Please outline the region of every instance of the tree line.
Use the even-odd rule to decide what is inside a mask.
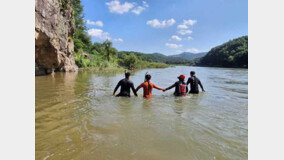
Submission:
[[[169,65],[162,63],[158,63],[149,61],[148,59],[140,55],[134,54],[134,52],[130,53],[126,53],[118,52],[116,48],[113,47],[113,43],[107,39],[102,43],[92,43],[90,36],[86,33],[87,28],[84,21],[83,7],[81,4],[81,0],[72,0],[72,5],[74,13],[75,24],[76,30],[72,38],[74,43],[74,53],[75,61],[78,66],[82,68],[87,67],[101,67],[103,68],[112,66],[113,67],[125,67],[144,68],[148,67],[159,68],[166,67]]]
[[[248,66],[248,36],[242,36],[242,37],[235,39],[234,39],[219,46],[212,48],[208,53],[208,54],[201,58],[197,60],[195,60],[196,65],[200,66],[221,67],[230,67],[247,68]]]
[[[72,38],[74,42],[74,55],[76,64],[80,67],[124,67],[145,68],[149,67],[154,68],[160,68],[169,66],[169,64],[180,65],[202,66],[223,67],[239,67],[248,68],[248,36],[244,36],[230,41],[219,46],[212,48],[204,57],[193,59],[195,60],[189,60],[184,57],[166,56],[162,54],[158,53],[146,54],[140,52],[136,52],[122,51],[118,52],[116,48],[114,48],[112,42],[108,40],[102,43],[92,43],[90,36],[86,33],[87,28],[84,21],[83,7],[81,4],[81,0],[72,0],[72,4],[74,15],[76,30]]]

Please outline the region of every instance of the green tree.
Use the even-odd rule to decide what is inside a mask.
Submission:
[[[91,40],[91,38],[87,35],[86,30],[88,28],[86,28],[84,20],[83,7],[81,4],[81,0],[72,0],[72,5],[74,13],[75,25],[76,29],[73,37],[74,41],[74,48],[75,52],[77,52],[81,49],[86,52],[89,52],[90,50],[90,46],[92,45]]]
[[[123,55],[119,62],[120,65],[128,67],[133,66],[131,67],[136,67],[136,65],[139,60],[136,55],[132,52],[131,53],[127,55],[128,54]]]
[[[114,55],[118,54],[117,53],[116,49],[112,47],[112,42],[108,40],[107,39],[104,43],[103,41],[103,45],[106,52],[106,56],[109,63],[110,59],[110,56]]]
[[[74,53],[75,61],[78,66],[83,68],[88,67],[96,67],[105,68],[111,66],[116,67],[118,62],[122,66],[126,67],[133,66],[137,66],[137,68],[142,68],[151,67],[156,68],[167,67],[167,65],[163,63],[150,63],[148,58],[145,54],[141,53],[133,54],[135,53],[123,53],[117,56],[118,52],[113,46],[112,42],[107,40],[103,43],[93,43],[92,45],[91,39],[86,32],[87,28],[84,21],[83,7],[81,4],[81,0],[64,0],[60,0],[65,7],[70,7],[69,2],[71,1],[74,15],[76,29],[73,37],[68,37],[73,39],[74,43]]]
[[[197,65],[206,66],[227,67],[240,67],[247,68],[248,66],[248,36],[242,36],[244,37],[237,38],[223,44],[219,46],[212,48],[208,53],[208,54],[201,58]]]

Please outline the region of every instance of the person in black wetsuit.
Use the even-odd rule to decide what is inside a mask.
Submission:
[[[188,87],[186,85],[184,81],[185,77],[184,75],[180,75],[179,77],[176,77],[180,80],[176,82],[172,85],[164,90],[164,92],[167,90],[169,90],[173,88],[174,86],[175,88],[175,90],[174,95],[177,96],[185,96],[188,91]]]
[[[190,89],[189,93],[192,94],[197,94],[199,93],[199,89],[198,86],[199,84],[201,88],[204,93],[205,91],[201,82],[195,75],[195,72],[193,71],[191,71],[190,74],[191,77],[188,78],[187,85],[190,84]]]
[[[130,88],[131,88],[135,96],[137,96],[136,90],[135,90],[133,82],[130,79],[129,81],[130,73],[128,72],[125,73],[125,78],[119,81],[114,90],[113,95],[115,95],[115,93],[119,87],[121,87],[120,92],[117,96],[116,94],[116,97],[122,96],[123,97],[130,97]]]

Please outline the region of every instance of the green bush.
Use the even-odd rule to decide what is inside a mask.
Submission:
[[[159,63],[146,61],[141,58],[133,53],[131,52],[132,53],[120,55],[118,59],[118,63],[119,65],[127,68],[132,67],[136,68],[134,69],[152,68],[163,68],[168,67],[168,65],[164,63]]]

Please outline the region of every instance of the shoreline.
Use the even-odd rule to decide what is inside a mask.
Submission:
[[[105,72],[103,73],[109,72],[118,73],[122,73],[126,70],[127,71],[131,71],[131,70],[121,67],[84,67],[82,68],[78,68],[77,71],[73,71],[75,72],[84,71],[92,71],[96,73],[99,72]],[[207,66],[189,65],[182,65],[166,64],[169,66],[165,67],[148,67],[138,68],[132,71],[133,72],[146,69],[160,69],[174,67],[179,66],[196,67],[214,68],[232,69],[247,69],[249,68],[237,67],[229,67],[211,66]],[[42,75],[35,75],[35,77],[47,76],[51,74],[60,73],[69,73],[67,72],[51,72],[53,73]]]

